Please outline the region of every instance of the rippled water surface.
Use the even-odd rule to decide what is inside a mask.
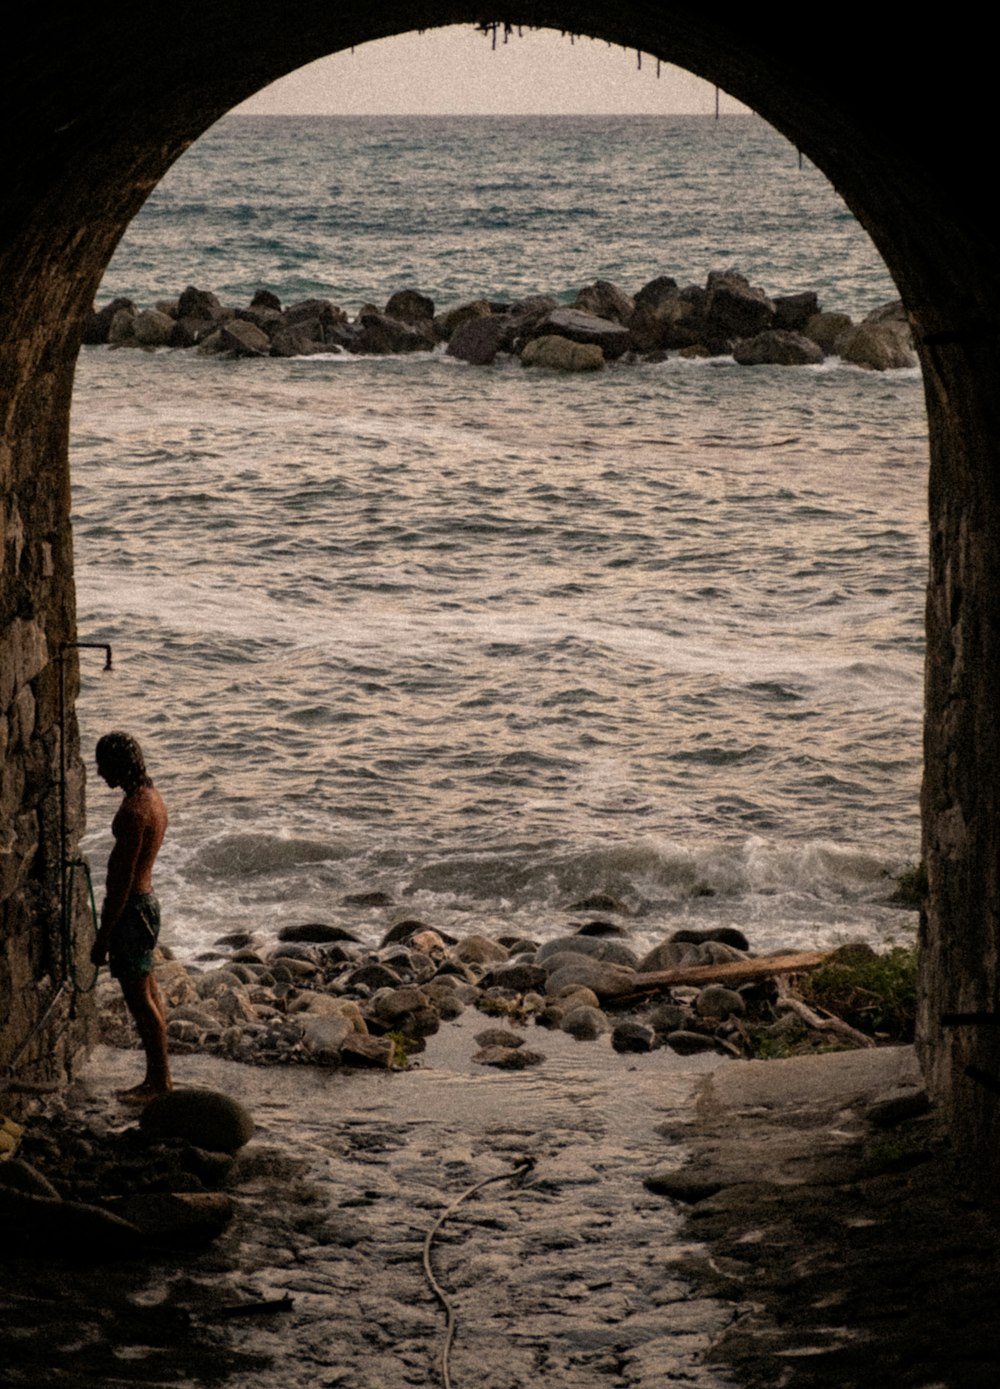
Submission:
[[[563,378],[506,364],[478,370],[444,357],[242,361],[90,349],[81,357],[74,406],[74,498],[81,637],[113,642],[117,669],[105,677],[85,661],[80,723],[87,743],[111,725],[138,733],[173,816],[160,879],[175,941],[195,951],[235,924],[267,931],[288,920],[341,920],[374,938],[387,914],[343,899],[380,888],[403,910],[466,929],[555,931],[569,903],[599,891],[621,899],[650,939],[688,919],[742,924],[761,946],[905,934],[910,920],[882,904],[889,875],[917,857],[926,465],[920,374],[868,374],[832,359],[818,369],[739,368],[729,359],[612,366],[598,378]],[[228,119],[175,167],[123,242],[104,287],[146,303],[193,282],[238,302],[263,283],[287,300],[322,292],[350,310],[412,284],[444,303],[548,289],[567,297],[600,274],[632,290],[661,272],[687,282],[733,262],[773,293],[817,287],[826,306],[862,313],[894,292],[870,245],[820,177],[757,119],[339,121]],[[92,784],[90,850],[101,857],[114,797]]]

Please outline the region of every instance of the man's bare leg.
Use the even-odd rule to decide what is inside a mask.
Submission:
[[[149,975],[121,981],[124,999],[135,1024],[146,1055],[146,1073],[144,1081],[140,1085],[117,1093],[117,1098],[126,1103],[141,1105],[173,1089],[168,1060],[166,1021],[163,1001],[153,976]]]
[[[150,1000],[161,1022],[165,1036],[167,1023],[166,1010],[161,993],[155,980],[153,973],[147,976]]]

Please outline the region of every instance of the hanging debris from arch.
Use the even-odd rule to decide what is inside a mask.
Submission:
[[[504,46],[508,43],[515,30],[519,39],[524,37],[525,27],[521,24],[513,25],[509,22],[493,21],[483,21],[476,25],[476,30],[484,36],[489,35],[491,39],[491,49],[496,52],[498,35],[502,28]],[[577,32],[563,29],[559,31],[561,38],[569,40],[571,47],[575,47],[576,39],[581,36]],[[641,50],[635,49],[637,70],[641,71],[643,55]],[[655,57],[657,79],[661,78],[662,59]],[[532,32],[541,32],[540,27],[530,26]],[[606,40],[606,46],[610,48],[615,46],[611,40]],[[718,99],[716,113],[718,117]],[[417,33],[424,33],[422,29]]]

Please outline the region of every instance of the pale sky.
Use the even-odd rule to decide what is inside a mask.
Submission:
[[[314,62],[265,89],[235,109],[239,112],[262,114],[619,114],[714,113],[715,87],[681,69],[663,64],[658,79],[656,60],[645,53],[639,70],[636,54],[586,38],[569,39],[552,30],[515,32],[505,45],[499,33],[495,52],[490,39],[469,26],[456,26],[380,40]],[[719,107],[723,115],[748,109],[722,92]]]

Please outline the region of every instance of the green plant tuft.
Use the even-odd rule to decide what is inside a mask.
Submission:
[[[897,886],[887,899],[891,904],[918,911],[924,902],[928,889],[928,882],[926,864],[921,862],[908,868],[898,875],[896,879]]]
[[[757,1059],[767,1060],[786,1059],[798,1054],[802,1043],[801,1036],[793,1040],[786,1036],[776,1037],[761,1036],[755,1039],[755,1055]]]
[[[805,1000],[838,1016],[859,1030],[882,1040],[902,1043],[913,1041],[918,992],[917,965],[917,947],[895,947],[881,954],[857,951],[851,948],[836,952],[829,960],[802,980],[801,993]]]
[[[425,1043],[420,1039],[413,1038],[398,1030],[386,1032],[385,1037],[393,1043],[392,1068],[403,1070],[407,1069],[413,1055],[424,1049]]]

